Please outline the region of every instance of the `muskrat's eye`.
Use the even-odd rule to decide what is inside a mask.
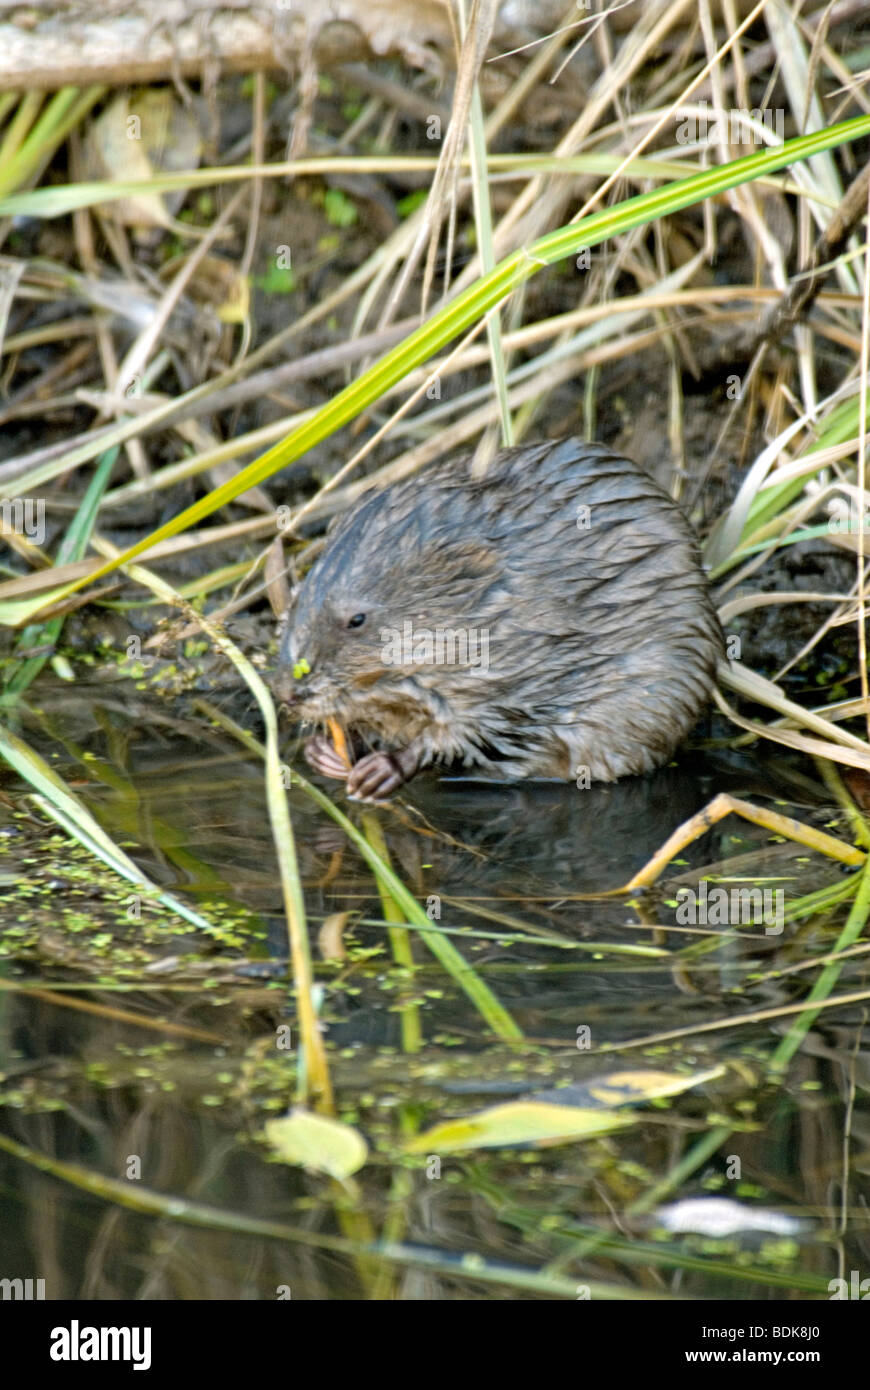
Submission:
[[[352,629],[361,627],[364,624],[366,616],[364,613],[357,613],[349,619],[346,625],[348,629]]]

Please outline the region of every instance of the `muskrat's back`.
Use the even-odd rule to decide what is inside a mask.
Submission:
[[[299,588],[281,648],[282,692],[306,720],[332,718],[389,754],[401,777],[432,761],[457,763],[483,776],[503,778],[557,777],[607,781],[660,766],[689,731],[708,696],[723,642],[691,530],[677,506],[643,469],[603,447],[572,439],[501,451],[480,480],[471,477],[468,459],[449,462],[364,500],[335,526],[322,553]],[[358,773],[348,786],[370,793]],[[326,756],[314,764],[339,775]]]

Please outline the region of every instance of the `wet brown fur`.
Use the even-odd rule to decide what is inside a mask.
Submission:
[[[487,778],[576,778],[584,768],[592,781],[648,771],[666,761],[693,725],[709,694],[723,641],[691,530],[678,507],[643,469],[601,446],[570,439],[501,451],[481,480],[472,479],[468,459],[451,461],[369,497],[338,522],[296,596],[281,647],[277,688],[302,719],[321,724],[329,716],[376,748],[405,751],[411,764],[454,763]],[[487,632],[489,665],[385,662],[386,635],[408,622],[414,631],[444,629]],[[311,669],[299,680],[291,672],[303,656]],[[361,627],[347,627],[358,613],[366,616]]]

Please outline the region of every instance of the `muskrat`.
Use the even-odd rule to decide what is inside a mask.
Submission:
[[[572,438],[501,450],[481,477],[473,477],[468,457],[450,461],[365,498],[332,526],[322,552],[294,594],[280,648],[276,691],[305,722],[336,721],[366,753],[350,768],[323,733],[309,739],[304,753],[315,770],[345,780],[351,797],[381,801],[426,764],[459,767],[478,778],[607,781],[652,770],[665,762],[692,727],[709,695],[723,642],[692,531],[675,502],[639,466],[599,445]]]

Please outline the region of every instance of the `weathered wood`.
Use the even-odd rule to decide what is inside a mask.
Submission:
[[[65,85],[119,85],[154,82],[172,75],[199,76],[208,71],[298,70],[301,56],[312,54],[319,69],[370,56],[396,54],[412,67],[428,67],[446,57],[452,68],[453,39],[448,0],[260,0],[132,0],[0,0],[0,90],[57,89]],[[496,52],[521,46],[570,22],[578,40],[596,11],[572,0],[501,0],[495,31]],[[864,13],[869,0],[826,0],[804,19],[810,32],[814,32],[824,16],[830,31]],[[608,26],[620,34],[637,22],[643,0],[615,6],[609,14]],[[747,71],[759,70],[774,60],[773,47],[768,41],[747,54]],[[742,17],[753,0],[734,0],[737,14]],[[721,21],[721,0],[712,0],[712,14]],[[695,96],[711,95],[706,85]]]
[[[0,0],[0,90],[55,89],[68,85],[145,83],[167,78],[173,71],[185,76],[200,76],[210,65],[222,71],[297,70],[301,54],[312,53],[319,68],[365,56],[396,53],[413,67],[427,66],[452,43],[447,0],[299,0],[277,0],[259,5],[248,0],[107,0],[98,6],[91,0],[34,0],[26,5],[17,0]]]

